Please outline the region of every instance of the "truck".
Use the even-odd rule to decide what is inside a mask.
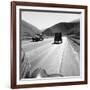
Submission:
[[[62,43],[62,33],[61,32],[59,33],[55,33],[54,40],[54,44],[58,44]]]
[[[35,34],[33,38],[32,36],[32,41],[35,42],[44,40],[43,35],[41,34]]]

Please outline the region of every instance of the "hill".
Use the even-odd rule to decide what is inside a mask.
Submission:
[[[38,28],[31,24],[26,22],[27,21],[22,20],[21,23],[20,35],[21,33],[20,37],[21,35],[21,40],[24,39],[26,39],[32,37],[36,34],[40,34],[41,32]]]
[[[53,33],[61,32],[63,36],[64,35],[67,35],[71,33],[81,32],[80,31],[80,21],[74,21],[72,22],[62,22],[54,25],[43,31],[42,33],[48,36],[53,36],[55,34]]]

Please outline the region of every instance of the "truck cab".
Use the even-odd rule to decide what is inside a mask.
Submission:
[[[34,35],[36,36],[32,37],[32,41],[34,42],[41,41],[44,39],[42,34],[36,34]]]

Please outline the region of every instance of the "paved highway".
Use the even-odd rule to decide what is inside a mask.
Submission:
[[[62,74],[64,76],[78,76],[80,73],[80,67],[79,60],[80,62],[78,54],[74,49],[70,42],[67,38],[68,37],[63,37],[63,42],[60,44],[53,44],[54,40],[53,38],[48,38],[43,40],[43,41],[34,42],[27,40],[29,41],[22,41],[21,46],[25,52],[26,58],[27,56],[28,61],[27,64],[28,62],[31,66],[31,70],[30,68],[31,73],[38,68],[40,68],[44,69],[47,73],[48,74]]]

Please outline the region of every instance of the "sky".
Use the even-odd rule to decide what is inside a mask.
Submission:
[[[22,14],[22,18],[21,19],[35,26],[41,30],[43,30],[50,27],[51,26],[58,23],[63,22],[69,22],[80,18],[80,14],[65,13],[58,13],[48,12],[50,13],[46,12],[38,12],[32,11],[34,12],[30,11],[22,11],[21,16]]]

